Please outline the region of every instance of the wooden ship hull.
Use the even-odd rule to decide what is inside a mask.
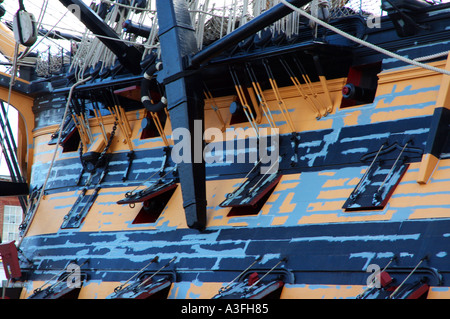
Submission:
[[[163,281],[165,291],[157,297],[174,299],[249,298],[271,297],[284,299],[339,298],[449,298],[450,156],[450,77],[442,72],[412,65],[355,43],[320,26],[315,38],[306,20],[297,35],[279,39],[273,31],[266,41],[262,30],[276,21],[265,21],[267,15],[277,20],[293,11],[274,14],[283,4],[268,10],[257,28],[258,17],[245,33],[238,29],[199,51],[190,41],[195,38],[193,29],[181,27],[188,20],[185,1],[157,1],[158,13],[168,17],[159,23],[161,57],[149,55],[147,67],[162,62],[163,68],[154,72],[157,82],[143,69],[134,73],[128,64],[115,74],[95,75],[83,83],[67,82],[67,74],[36,82],[19,81],[15,84],[11,102],[25,118],[28,139],[28,154],[17,157],[28,185],[27,210],[21,229],[18,258],[8,259],[11,267],[20,268],[19,275],[10,275],[9,287],[22,287],[20,298],[32,298],[37,295],[93,299],[112,298],[128,285],[130,293],[121,295],[150,297]],[[430,56],[421,63],[449,72],[448,49],[448,4],[413,9],[401,6],[381,18],[380,28],[368,28],[366,19],[359,15],[330,19],[329,23],[376,46],[412,59]],[[398,9],[417,23],[407,30],[397,27]],[[152,103],[144,108],[141,98],[148,84]],[[167,108],[151,112],[162,95],[167,98]],[[0,99],[7,100],[8,86],[0,88]],[[67,104],[73,116],[61,123]],[[184,141],[173,132],[189,132]],[[310,1],[291,1],[298,7]]]

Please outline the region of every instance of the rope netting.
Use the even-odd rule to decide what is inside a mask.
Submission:
[[[281,2],[278,0],[220,0],[216,1],[208,0],[188,0],[191,12],[191,17],[197,32],[198,45],[199,49],[235,30],[235,29],[274,6]],[[309,12],[313,11],[313,16],[315,6],[326,6],[330,14],[329,19],[345,17],[355,15],[360,15],[364,17],[382,15],[381,4],[381,0],[314,0],[303,8]],[[288,37],[293,34],[297,34],[301,26],[299,22],[300,17],[298,13],[294,12],[276,22],[271,28],[275,31],[280,31],[285,32]]]
[[[330,12],[332,18],[342,17],[354,15],[363,15],[361,16],[375,15],[380,16],[382,12],[381,7],[381,0],[364,0],[366,1],[358,0],[331,0],[330,3]]]
[[[272,7],[280,3],[280,0],[186,0],[191,16],[192,23],[196,31],[198,48],[202,48],[230,33]],[[102,2],[111,4],[104,21],[110,25],[120,36],[122,41],[144,48],[144,58],[150,50],[159,52],[158,27],[155,1],[128,0],[128,5],[120,4],[116,1],[102,0]],[[381,0],[313,0],[311,3],[302,8],[314,16],[320,6],[326,7],[329,13],[329,19],[358,15],[367,18],[371,16],[381,16],[383,13],[381,9]],[[83,40],[78,48],[79,53],[74,57],[72,66],[79,70],[85,70],[88,66],[93,66],[99,61],[103,61],[103,67],[110,67],[115,61],[114,55],[90,31],[86,31]],[[302,25],[299,21],[301,17],[298,12],[293,12],[271,26],[273,32],[285,32],[287,37],[298,33]],[[137,25],[142,25],[151,30],[148,38],[124,32],[122,23],[128,19]],[[444,1],[429,0],[437,3],[448,2]],[[95,10],[101,10],[98,5]]]

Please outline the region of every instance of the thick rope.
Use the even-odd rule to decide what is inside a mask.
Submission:
[[[381,53],[409,64],[446,75],[450,75],[450,70],[443,69],[434,67],[405,57],[392,52],[382,48],[373,44],[360,39],[345,32],[315,17],[309,14],[300,8],[296,7],[289,3],[285,0],[279,0],[286,6],[318,24],[348,39],[352,41]]]

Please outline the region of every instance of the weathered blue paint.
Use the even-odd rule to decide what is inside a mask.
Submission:
[[[270,268],[284,256],[289,256],[284,268],[294,272],[295,284],[336,284],[359,285],[364,284],[367,277],[365,270],[370,263],[376,263],[382,267],[395,255],[400,258],[393,267],[412,267],[427,253],[430,258],[425,266],[435,268],[446,280],[449,272],[449,257],[446,252],[449,243],[448,234],[444,231],[450,227],[450,221],[445,220],[429,221],[373,222],[283,227],[248,227],[208,230],[201,234],[190,229],[166,231],[133,231],[93,233],[87,232],[62,232],[56,235],[44,235],[27,238],[24,253],[35,261],[37,270],[42,271],[42,276],[35,271],[32,279],[45,279],[64,267],[71,260],[83,261],[87,258],[91,259],[85,268],[92,280],[120,281],[139,269],[155,256],[160,256],[159,266],[177,255],[177,259],[173,266],[182,281],[198,280],[202,282],[225,282],[229,281],[259,256],[264,256],[259,267]],[[148,269],[158,269],[158,264]]]

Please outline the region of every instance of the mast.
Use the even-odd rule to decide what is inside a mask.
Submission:
[[[277,5],[200,52],[198,52],[195,31],[192,24],[186,0],[156,0],[158,15],[165,19],[159,19],[159,38],[164,68],[162,72],[173,130],[178,128],[190,131],[190,161],[178,163],[179,175],[187,224],[191,228],[202,230],[206,227],[206,200],[205,167],[203,156],[204,143],[203,139],[204,127],[204,106],[202,82],[198,72],[199,66],[225,50],[230,46],[241,41],[287,15],[293,11],[282,4]],[[118,57],[119,61],[135,75],[141,74],[140,64],[141,58],[140,52],[136,48],[126,45],[112,29],[81,0],[59,0],[62,4],[69,8],[74,5],[79,7],[79,20],[91,31]],[[288,2],[301,7],[311,0],[292,0]]]
[[[180,129],[188,129],[190,133],[190,158],[188,162],[182,162],[178,164],[179,175],[187,224],[191,228],[202,230],[206,225],[206,200],[205,167],[203,156],[204,143],[203,138],[204,101],[202,94],[202,88],[198,73],[183,73],[186,69],[184,60],[197,52],[197,45],[195,33],[191,20],[186,1],[182,0],[156,0],[158,17],[165,17],[159,20],[159,38],[161,47],[165,87],[168,102],[168,106],[173,130]]]
[[[190,130],[190,162],[178,164],[180,181],[187,224],[191,228],[202,230],[206,227],[206,202],[205,165],[203,157],[204,142],[203,138],[204,128],[203,120],[204,114],[204,103],[202,93],[201,78],[196,70],[200,64],[205,62],[210,58],[224,51],[228,47],[241,41],[293,11],[283,5],[277,5],[253,21],[246,24],[201,52],[197,52],[195,32],[190,17],[186,0],[156,0],[158,17],[165,17],[159,20],[159,37],[164,68],[163,75],[171,121],[173,130],[178,128]],[[291,3],[295,5],[303,5],[311,2],[306,0],[292,0]],[[194,56],[189,64],[188,59]]]

